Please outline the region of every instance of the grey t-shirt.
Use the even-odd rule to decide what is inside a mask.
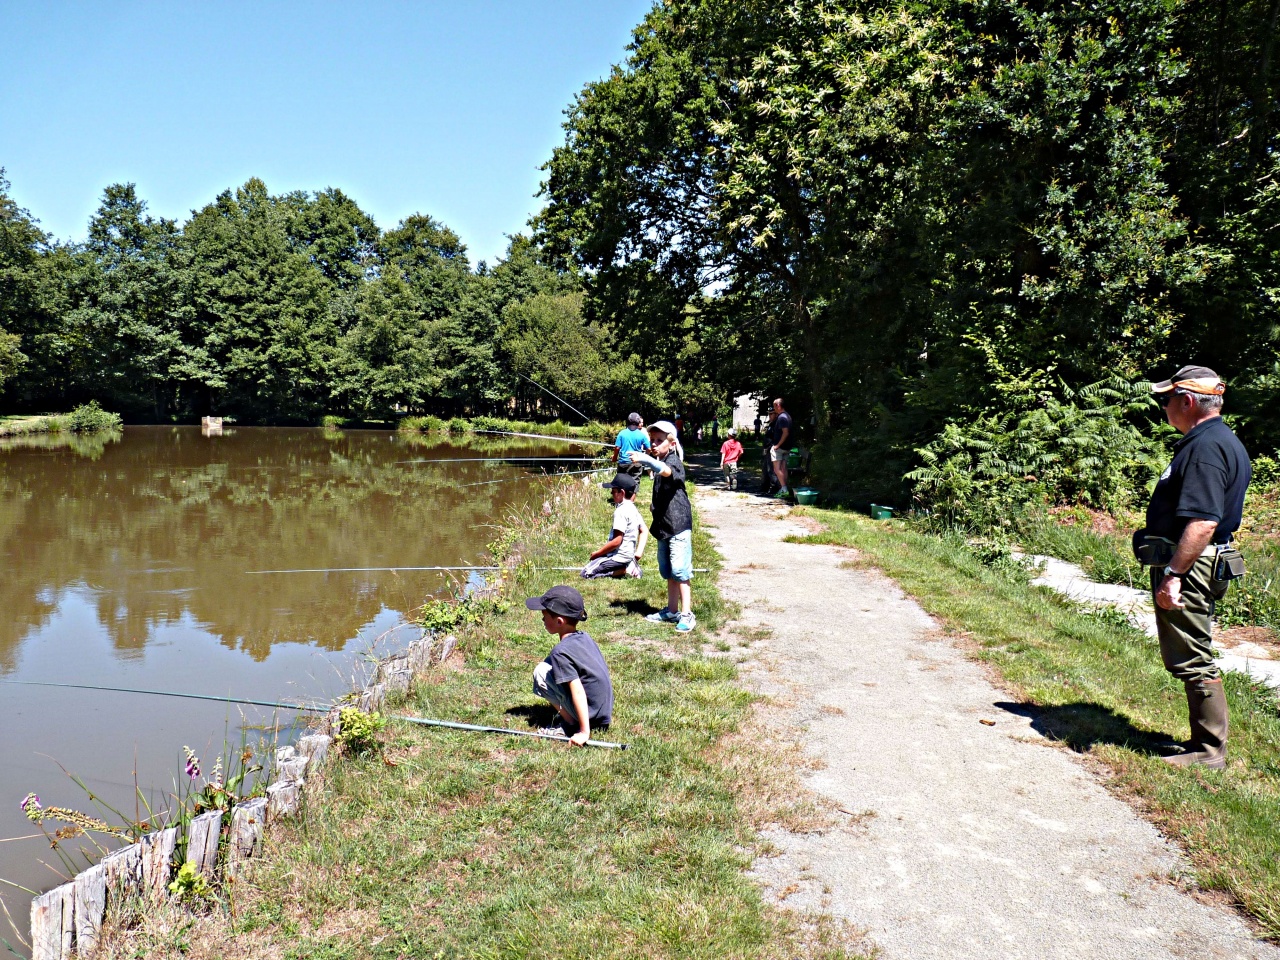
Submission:
[[[634,501],[624,500],[615,509],[612,529],[623,534],[623,542],[610,556],[620,561],[630,561],[634,559],[639,531],[642,524],[642,519]]]
[[[574,679],[581,679],[588,704],[588,713],[592,726],[607,724],[611,722],[614,698],[609,672],[601,651],[592,638],[586,632],[578,631],[563,637],[555,646],[546,659],[551,668],[551,679],[558,684],[567,686]]]

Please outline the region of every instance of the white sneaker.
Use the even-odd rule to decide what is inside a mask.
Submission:
[[[663,610],[647,615],[645,619],[650,622],[657,623],[673,623],[679,620],[679,614],[665,607]]]
[[[677,631],[684,632],[691,632],[696,626],[696,617],[692,612],[684,613],[678,615],[676,627]]]

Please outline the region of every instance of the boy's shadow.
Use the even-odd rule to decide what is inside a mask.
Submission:
[[[1112,744],[1146,755],[1166,754],[1177,742],[1168,735],[1151,732],[1135,727],[1126,716],[1096,703],[1084,702],[1052,706],[1040,706],[1026,703],[996,702],[994,706],[1012,714],[1029,718],[1032,727],[1047,738],[1064,744],[1075,752],[1086,752],[1098,744]]]
[[[508,716],[525,718],[530,728],[544,728],[552,726],[559,720],[559,715],[555,708],[549,705],[521,705],[506,709],[505,714]]]
[[[610,601],[609,605],[611,609],[633,615],[646,615],[657,612],[662,609],[643,599],[615,599]]]

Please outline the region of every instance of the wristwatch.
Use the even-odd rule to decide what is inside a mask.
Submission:
[[[1187,577],[1190,571],[1179,573],[1174,571],[1171,566],[1166,566],[1163,574],[1167,577],[1173,577],[1183,581]]]

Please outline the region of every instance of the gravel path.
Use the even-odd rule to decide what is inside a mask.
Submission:
[[[1157,958],[1280,958],[1280,949],[1258,941],[1234,910],[1199,901],[1169,881],[1189,869],[1174,847],[1106,790],[1078,758],[1046,741],[1000,690],[945,637],[917,604],[881,575],[841,566],[854,554],[839,548],[783,543],[784,535],[805,532],[782,507],[756,497],[703,487],[698,498],[700,514],[726,560],[721,584],[727,597],[742,604],[744,625],[773,631],[740,653],[746,680],[781,705],[783,719],[817,762],[805,781],[839,810],[840,824],[821,833],[770,835],[779,855],[758,860],[754,872],[771,897],[796,910],[828,913],[865,930],[887,960],[949,958],[1153,960]]]

